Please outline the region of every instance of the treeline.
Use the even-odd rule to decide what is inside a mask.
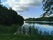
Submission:
[[[0,24],[3,25],[10,25],[15,24],[22,25],[24,21],[24,18],[22,16],[18,15],[16,11],[12,10],[12,8],[9,8],[9,9],[6,7],[2,5],[0,5]]]
[[[26,21],[53,21],[53,16],[49,17],[45,17],[35,18],[30,18],[24,20]]]

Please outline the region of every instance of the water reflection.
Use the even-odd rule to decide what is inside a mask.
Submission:
[[[40,33],[38,34],[45,35],[53,35],[53,25],[47,25],[43,24],[31,23],[24,23],[24,24],[21,28],[20,26],[19,32],[22,34],[27,34],[25,35],[31,34],[29,35],[33,34]]]

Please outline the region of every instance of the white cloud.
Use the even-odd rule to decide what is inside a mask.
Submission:
[[[24,19],[30,18],[25,16],[24,15]]]
[[[42,1],[43,0],[8,0],[2,4],[7,4],[12,7],[12,9],[16,10],[16,11],[20,12],[28,10],[29,7],[34,7],[35,9],[36,6],[40,6],[40,5]]]

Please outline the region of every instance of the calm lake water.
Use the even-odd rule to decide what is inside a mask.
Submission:
[[[53,35],[53,25],[49,25],[49,24],[40,24],[40,23],[36,23],[36,22],[30,22],[30,23],[27,22],[28,23],[24,22],[24,25],[23,26],[19,28],[19,31],[20,33],[29,34],[30,32],[34,32],[36,30],[40,34],[41,33],[42,35]],[[35,29],[35,30],[34,30]],[[37,29],[37,30],[36,29]]]

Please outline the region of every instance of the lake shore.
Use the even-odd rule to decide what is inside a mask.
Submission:
[[[24,21],[27,23],[34,23],[45,24],[53,25],[53,21]]]

